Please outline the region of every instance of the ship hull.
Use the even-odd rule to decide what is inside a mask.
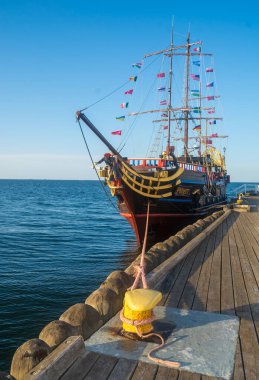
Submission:
[[[151,214],[149,220],[149,231],[148,229],[149,244],[158,242],[166,239],[180,230],[186,226],[193,223],[198,220],[198,219],[207,215],[207,212],[196,214],[158,214]],[[138,244],[141,245],[143,241],[144,237],[146,222],[146,214],[140,214],[120,213],[129,223],[132,227],[135,233]]]
[[[168,198],[151,199],[138,194],[124,184],[122,189],[117,194],[119,207],[121,215],[127,220],[134,230],[138,244],[142,244],[144,237],[146,222],[147,203],[150,202],[150,210],[148,236],[149,242],[155,243],[166,239],[188,225],[193,223],[200,218],[202,218],[209,214],[214,210],[213,205],[224,203],[225,199],[224,188],[219,197],[211,197],[208,204],[201,205],[200,200],[201,198],[194,195],[196,191],[202,191],[206,183],[206,177],[201,173],[185,172],[181,177],[182,184],[176,188],[172,196]]]

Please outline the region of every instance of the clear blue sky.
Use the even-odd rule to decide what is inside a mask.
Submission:
[[[169,38],[172,15],[175,20],[175,32],[185,35],[190,23],[193,39],[202,39],[208,51],[215,53],[217,79],[224,109],[224,129],[230,136],[227,147],[227,157],[228,169],[233,181],[259,181],[258,151],[259,147],[259,123],[258,102],[259,74],[258,64],[259,58],[259,5],[257,1],[238,2],[234,1],[142,1],[32,0],[0,0],[0,39],[1,43],[0,102],[0,178],[91,179],[95,177],[75,119],[75,111],[91,103],[123,83],[128,78],[130,65],[142,58],[144,54],[165,47]],[[119,127],[109,115],[118,116],[116,105],[119,100],[118,95],[89,110],[88,115],[109,139],[111,130]],[[88,131],[87,138],[95,160],[101,157],[106,148]]]

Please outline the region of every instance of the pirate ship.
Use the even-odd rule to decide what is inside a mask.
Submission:
[[[216,107],[213,101],[219,100],[219,95],[215,95],[214,68],[211,61],[208,67],[204,61],[213,55],[203,52],[202,41],[191,42],[190,33],[182,44],[175,45],[172,32],[171,43],[167,48],[145,55],[142,61],[132,65],[132,70],[138,70],[129,78],[129,82],[133,87],[124,92],[125,100],[121,105],[124,115],[115,118],[124,122],[127,118],[134,117],[134,121],[128,129],[111,131],[112,135],[123,137],[129,135],[129,130],[135,122],[137,117],[148,116],[157,116],[151,120],[155,130],[153,141],[147,154],[134,157],[125,157],[122,152],[127,142],[121,141],[119,148],[115,148],[93,124],[82,111],[77,111],[77,119],[84,122],[106,146],[109,150],[98,163],[100,177],[104,178],[106,184],[109,188],[112,196],[116,197],[121,216],[127,219],[134,230],[139,244],[143,241],[147,208],[150,203],[149,226],[149,235],[156,241],[166,238],[184,226],[211,212],[215,207],[226,203],[226,184],[230,181],[226,171],[225,156],[225,147],[222,154],[216,145],[218,141],[227,137],[212,130],[223,118],[216,116]],[[156,81],[159,106],[148,110],[141,109],[137,112],[128,112],[131,98],[136,91],[135,87],[145,70],[145,62],[152,57],[160,57],[167,62],[164,70],[153,75]],[[174,83],[179,75],[173,61],[181,57],[184,68],[183,72],[184,82],[183,96],[177,100],[174,88]]]

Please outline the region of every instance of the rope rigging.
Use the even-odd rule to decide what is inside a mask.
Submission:
[[[111,199],[110,194],[106,189],[101,179],[100,178],[94,162],[88,145],[82,128],[81,124],[79,119],[77,119],[81,132],[86,147],[91,161],[94,169],[98,178],[99,182],[100,182],[103,189],[108,199],[116,211],[119,212],[119,210],[117,206],[115,205]]]

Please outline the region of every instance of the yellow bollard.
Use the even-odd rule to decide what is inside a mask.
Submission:
[[[154,290],[148,289],[136,289],[125,292],[123,315],[122,322],[123,320],[123,331],[131,333],[137,333],[137,329],[134,325],[134,321],[138,323],[139,321],[141,325],[138,325],[138,332],[141,334],[147,334],[153,330],[152,319],[153,321],[153,309],[159,302],[162,298],[162,293]],[[141,324],[141,321],[145,322],[143,321],[148,320],[148,322],[144,324]]]
[[[239,204],[239,205],[243,203],[243,195],[244,194],[240,193],[237,200],[237,204]]]

